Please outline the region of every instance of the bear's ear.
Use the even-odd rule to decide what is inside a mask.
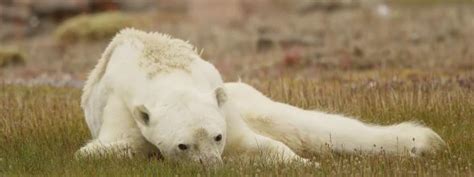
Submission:
[[[217,87],[219,88],[215,89],[215,96],[219,107],[221,107],[227,100],[227,94],[226,94],[224,89],[221,87]]]
[[[148,109],[143,105],[139,105],[141,106],[137,106],[134,111],[134,116],[136,120],[144,125],[148,125],[150,117]]]

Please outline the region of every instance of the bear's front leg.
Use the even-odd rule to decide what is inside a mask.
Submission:
[[[95,140],[89,143],[78,150],[75,154],[75,158],[82,158],[93,157],[98,158],[102,157],[113,156],[123,158],[131,158],[135,156],[140,156],[147,157],[155,154],[159,154],[159,150],[154,146],[148,142],[143,138],[135,138],[133,139],[129,138],[110,142],[104,142],[99,140]]]
[[[136,150],[132,147],[132,143],[126,140],[122,140],[114,142],[107,143],[103,143],[97,140],[94,140],[78,150],[75,154],[76,159],[77,158],[94,157],[104,157],[114,155],[112,156],[121,157],[126,157],[131,158],[136,152]]]
[[[96,157],[109,156],[111,155],[121,157],[131,157],[138,154],[143,155],[147,155],[159,153],[159,150],[145,139],[141,133],[128,109],[122,100],[114,94],[111,94],[108,98],[106,106],[104,107],[103,116],[103,123],[100,128],[98,136],[93,140],[76,152],[76,158],[85,157]]]

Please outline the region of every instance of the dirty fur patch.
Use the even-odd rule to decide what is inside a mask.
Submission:
[[[198,55],[193,46],[187,42],[182,40],[173,38],[168,35],[154,32],[146,32],[133,29],[124,29],[116,36],[117,40],[137,40],[144,45],[139,58],[139,65],[147,74],[150,78],[159,73],[167,73],[176,70],[181,70],[190,72],[189,65]]]
[[[205,139],[208,135],[207,129],[206,131],[204,128],[197,128],[199,129],[195,130],[194,134],[194,138],[197,139]]]
[[[250,122],[251,125],[266,126],[275,126],[275,122],[269,117],[262,115],[255,114],[249,113],[247,114],[245,114],[244,117],[247,117],[243,120]]]

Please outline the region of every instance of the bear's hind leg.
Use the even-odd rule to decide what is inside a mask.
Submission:
[[[287,146],[281,142],[275,140],[267,137],[256,134],[254,143],[250,142],[247,147],[252,151],[267,153],[271,157],[276,158],[277,161],[289,162],[293,162],[297,161],[312,165],[319,167],[319,163],[310,161],[301,157],[296,154]]]
[[[245,123],[241,114],[236,107],[232,99],[229,99],[223,107],[223,111],[225,115],[227,123],[227,132],[228,134],[226,148],[226,154],[243,154],[248,157],[250,157],[256,153],[259,153],[268,160],[283,162],[287,162],[300,161],[306,163],[304,164],[313,165],[319,167],[319,163],[311,162],[306,159],[302,158],[293,152],[288,146],[281,142],[276,140],[256,133]]]

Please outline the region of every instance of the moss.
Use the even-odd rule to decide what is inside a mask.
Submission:
[[[92,14],[86,14],[77,16],[67,20],[62,23],[58,27],[55,32],[55,36],[59,41],[67,43],[72,43],[82,41],[93,41],[98,40],[107,39],[111,37],[120,30],[126,27],[135,27],[139,24],[131,15],[119,12],[102,12],[104,13]]]
[[[25,54],[17,48],[11,47],[0,47],[0,67],[3,67],[13,65],[17,65],[24,64],[25,62]]]

